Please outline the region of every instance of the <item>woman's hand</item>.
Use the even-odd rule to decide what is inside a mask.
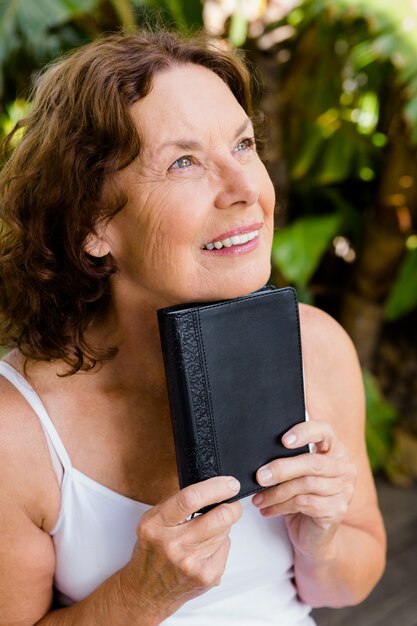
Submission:
[[[133,614],[135,606],[147,615],[155,616],[155,623],[160,623],[187,601],[202,594],[214,586],[219,584],[224,571],[230,547],[229,535],[232,525],[241,517],[241,506],[239,502],[222,504],[201,515],[187,521],[192,514],[204,507],[227,499],[237,494],[240,488],[239,482],[231,477],[216,477],[185,488],[164,502],[155,506],[144,514],[137,529],[138,540],[131,561],[122,572],[122,593]]]
[[[287,448],[296,448],[309,443],[314,444],[312,452],[293,457],[276,459],[257,471],[257,481],[263,486],[275,485],[253,497],[253,503],[260,508],[264,516],[285,515],[289,536],[295,550],[309,558],[316,559],[330,558],[331,554],[331,543],[337,529],[343,520],[353,496],[357,471],[355,465],[350,462],[346,447],[337,437],[332,427],[327,423],[316,421],[308,421],[297,425],[287,432],[281,440]]]

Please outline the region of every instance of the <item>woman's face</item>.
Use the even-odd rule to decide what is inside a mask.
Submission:
[[[247,115],[227,86],[216,74],[201,66],[189,64],[172,68],[156,75],[151,92],[133,106],[131,111],[142,143],[141,155],[119,175],[119,182],[128,199],[127,205],[110,222],[104,232],[105,242],[119,269],[113,280],[114,295],[125,293],[130,298],[144,299],[156,308],[182,302],[212,300],[235,297],[254,291],[266,282],[270,273],[270,255],[273,231],[274,191],[269,177],[256,152],[253,127]]]

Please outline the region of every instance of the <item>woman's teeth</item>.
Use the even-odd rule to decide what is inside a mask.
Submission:
[[[210,251],[214,249],[218,250],[224,247],[228,248],[233,246],[240,245],[252,240],[258,236],[258,229],[253,231],[239,235],[234,235],[223,240],[219,240],[205,245],[204,248]]]

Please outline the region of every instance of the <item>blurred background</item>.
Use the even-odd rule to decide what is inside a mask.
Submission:
[[[278,286],[295,285],[301,301],[315,304],[339,320],[354,341],[361,361],[367,398],[367,445],[390,535],[389,566],[381,584],[362,608],[316,612],[316,620],[323,626],[344,624],[417,626],[417,602],[415,591],[417,576],[417,90],[417,0],[171,0],[0,0],[0,140],[30,108],[30,89],[34,75],[45,63],[105,32],[164,23],[170,27],[188,33],[204,27],[220,46],[243,48],[257,78],[256,103],[267,119],[263,155],[277,192],[278,201],[271,282]]]

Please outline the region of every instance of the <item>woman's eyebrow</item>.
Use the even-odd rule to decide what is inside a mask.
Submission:
[[[202,148],[202,144],[199,142],[191,139],[185,138],[177,138],[179,139],[169,140],[161,144],[158,148],[158,153],[168,147],[174,147],[178,148],[182,150],[197,150]],[[238,128],[233,138],[235,140],[244,132],[251,123],[251,118],[246,118],[242,124]]]
[[[236,139],[247,129],[249,125],[252,125],[252,120],[248,117],[238,129],[234,137],[234,139]]]

